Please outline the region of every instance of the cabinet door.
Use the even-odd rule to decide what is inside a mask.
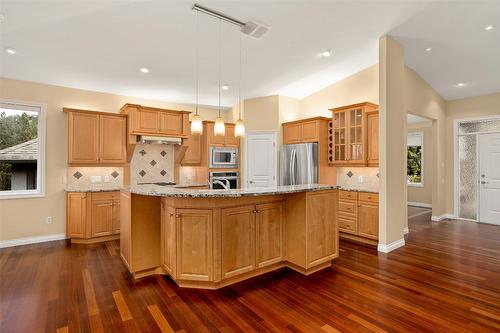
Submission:
[[[378,234],[379,230],[378,226],[379,212],[378,205],[376,204],[366,203],[360,202],[359,206],[358,221],[358,235],[364,237],[373,239],[378,241]]]
[[[225,144],[225,136],[215,136],[214,133],[214,124],[211,124],[211,123],[206,125],[206,132],[209,146],[224,146]]]
[[[303,142],[318,142],[319,140],[319,121],[306,121],[302,123],[302,138]]]
[[[100,115],[100,163],[126,163],[126,117],[116,116]]]
[[[87,163],[99,163],[99,114],[94,114],[79,112],[68,112],[68,163],[78,163],[82,164]]]
[[[365,116],[362,108],[356,108],[348,111],[347,110],[348,126],[349,124],[347,133],[348,139],[348,157],[349,163],[354,164],[361,164],[365,163],[366,159],[365,152],[365,130],[366,132]]]
[[[346,112],[333,112],[332,127],[332,145],[333,153],[332,151],[333,159],[332,164],[345,164],[347,160],[347,136],[346,131],[347,125]]]
[[[176,226],[175,209],[172,207],[165,205],[162,200],[161,231],[161,258],[162,266],[168,273],[172,278],[176,278],[175,273],[176,258],[175,249]]]
[[[176,209],[177,258],[176,273],[178,279],[187,280],[208,281],[212,279],[213,273],[213,243],[212,239],[213,231],[212,209]]]
[[[182,161],[182,165],[201,164],[201,134],[190,134],[188,138],[183,139],[182,145],[188,148],[187,149],[185,155]]]
[[[159,132],[160,126],[160,111],[154,110],[149,110],[141,109],[137,111],[137,117],[138,127],[137,131],[141,133],[151,133],[155,134]]]
[[[120,253],[122,258],[125,262],[130,271],[130,269],[132,264],[131,259],[131,193],[121,192],[120,195]]]
[[[239,147],[239,138],[236,138],[235,133],[235,125],[230,124],[226,124],[225,127],[225,146],[230,147]]]
[[[92,200],[92,210],[91,233],[91,237],[107,236],[113,234],[113,200]]]
[[[221,265],[222,279],[224,279],[251,271],[255,268],[255,214],[253,205],[249,205],[235,208],[222,209],[221,218]]]
[[[338,231],[336,205],[336,192],[319,192],[317,193],[311,192],[307,194],[306,214],[307,224],[307,264],[308,268],[332,259],[338,255]]]
[[[262,204],[256,206],[257,213],[256,214],[256,263],[258,268],[273,264],[282,261],[283,251],[282,239],[283,217],[283,205],[281,201],[276,203]]]
[[[379,117],[378,113],[377,113],[367,115],[367,136],[368,152],[367,161],[369,166],[378,166],[379,162]]]
[[[87,207],[86,202],[86,193],[67,193],[67,237],[72,238],[86,238],[86,224],[87,216],[86,211]]]
[[[120,232],[120,216],[121,212],[120,205],[120,201],[118,200],[113,200],[113,208],[112,215],[113,221],[112,226],[113,230],[113,234],[119,234]]]
[[[169,135],[176,135],[178,136],[183,134],[183,118],[184,114],[180,112],[172,112],[164,111],[160,113],[160,134]]]
[[[285,124],[283,127],[283,143],[286,144],[297,143],[302,142],[302,123],[295,123],[291,124]]]

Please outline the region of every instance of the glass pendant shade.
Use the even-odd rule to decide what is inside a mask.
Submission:
[[[191,133],[194,134],[202,134],[203,129],[202,118],[197,114],[196,114],[192,117],[191,124]]]
[[[243,120],[239,119],[238,119],[235,125],[235,136],[238,137],[243,137],[245,134],[245,128]]]
[[[220,117],[219,117],[215,120],[214,131],[214,135],[217,136],[224,136],[225,134],[225,127],[224,120]]]

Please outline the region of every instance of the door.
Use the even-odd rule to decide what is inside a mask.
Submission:
[[[379,214],[379,209],[377,204],[375,204],[360,202],[358,209],[358,235],[371,239],[378,240],[378,236],[379,230],[378,226]]]
[[[138,127],[137,131],[141,133],[158,133],[160,126],[160,112],[155,110],[148,110],[140,109],[137,113],[138,123]]]
[[[247,163],[247,187],[252,188],[272,187],[277,185],[276,174],[276,162],[277,157],[276,148],[276,133],[247,133],[246,143]]]
[[[221,265],[222,279],[224,279],[251,271],[255,269],[255,213],[253,204],[234,208],[222,209],[221,218]]]
[[[235,135],[235,125],[227,124],[225,124],[225,146],[230,147],[239,147],[239,137],[238,139]]]
[[[295,149],[295,153],[292,160],[292,167],[295,180],[294,184],[298,185],[303,184],[311,184],[318,183],[318,143],[308,143],[306,144],[297,144]]]
[[[91,233],[91,237],[107,236],[112,234],[113,222],[113,200],[92,200],[92,210]]]
[[[68,152],[68,163],[99,163],[99,114],[93,114],[81,112],[68,112],[68,133],[69,137]]]
[[[183,135],[183,120],[184,114],[179,112],[160,112],[160,122],[161,126],[160,129],[160,133],[166,135]]]
[[[177,255],[176,275],[178,279],[185,280],[208,281],[212,279],[213,265],[213,243],[212,239],[213,233],[213,221],[211,209],[176,209],[176,216]]]
[[[175,208],[165,205],[163,199],[161,205],[162,210],[161,214],[161,257],[162,267],[174,278],[176,278],[175,273],[176,256],[175,253],[175,226],[176,228]]]
[[[293,159],[296,145],[290,144],[285,144],[280,149],[280,185],[293,185],[294,177],[292,166],[293,168],[292,159]]]
[[[367,153],[367,161],[369,166],[378,166],[379,160],[379,117],[378,113],[371,113],[367,115],[367,142],[368,146]]]
[[[283,126],[283,143],[286,144],[300,143],[302,140],[302,134],[303,124],[300,122],[297,123],[287,124]]]
[[[188,138],[183,139],[182,145],[187,147],[184,157],[181,164],[186,165],[201,164],[201,134],[190,134]]]
[[[316,121],[311,121],[303,122],[302,125],[302,138],[303,142],[318,142],[319,140],[319,121],[314,120]]]
[[[120,210],[121,212],[120,205],[120,200],[113,200],[113,234],[119,234],[120,232]]]
[[[126,118],[121,116],[114,116],[100,115],[100,163],[126,163]]]
[[[214,133],[214,124],[211,123],[206,125],[206,129],[208,141],[208,145],[211,146],[224,146],[225,144],[225,136],[215,136]]]
[[[86,202],[86,193],[67,193],[67,236],[70,238],[85,238],[86,234],[86,218],[87,216],[86,211],[87,207]]]
[[[283,217],[283,202],[276,202],[274,203],[262,204],[256,206],[256,260],[257,268],[267,266],[282,261],[283,251],[282,239]]]
[[[480,212],[479,221],[482,222],[496,224],[500,224],[500,133],[494,133],[490,134],[484,134],[478,135],[479,143],[479,163],[480,175],[479,179],[480,183]]]

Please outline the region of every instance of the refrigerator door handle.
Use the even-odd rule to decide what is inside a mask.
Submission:
[[[297,155],[296,149],[293,149],[291,155],[291,185],[296,185],[296,175],[295,171],[296,163],[296,153]]]

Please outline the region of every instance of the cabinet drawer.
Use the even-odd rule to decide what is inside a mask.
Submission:
[[[359,201],[370,202],[374,203],[378,203],[379,201],[379,197],[378,193],[360,192],[359,195]]]
[[[115,191],[111,192],[92,192],[92,200],[120,200],[120,192],[118,191]]]
[[[352,214],[357,214],[357,207],[356,202],[347,202],[339,201],[339,212],[344,212]]]
[[[339,217],[338,221],[339,225],[339,229],[340,231],[350,233],[357,234],[357,222],[354,220],[345,219],[341,217]]]
[[[358,196],[358,192],[354,191],[348,191],[340,190],[339,193],[339,199],[348,200],[357,200]]]

